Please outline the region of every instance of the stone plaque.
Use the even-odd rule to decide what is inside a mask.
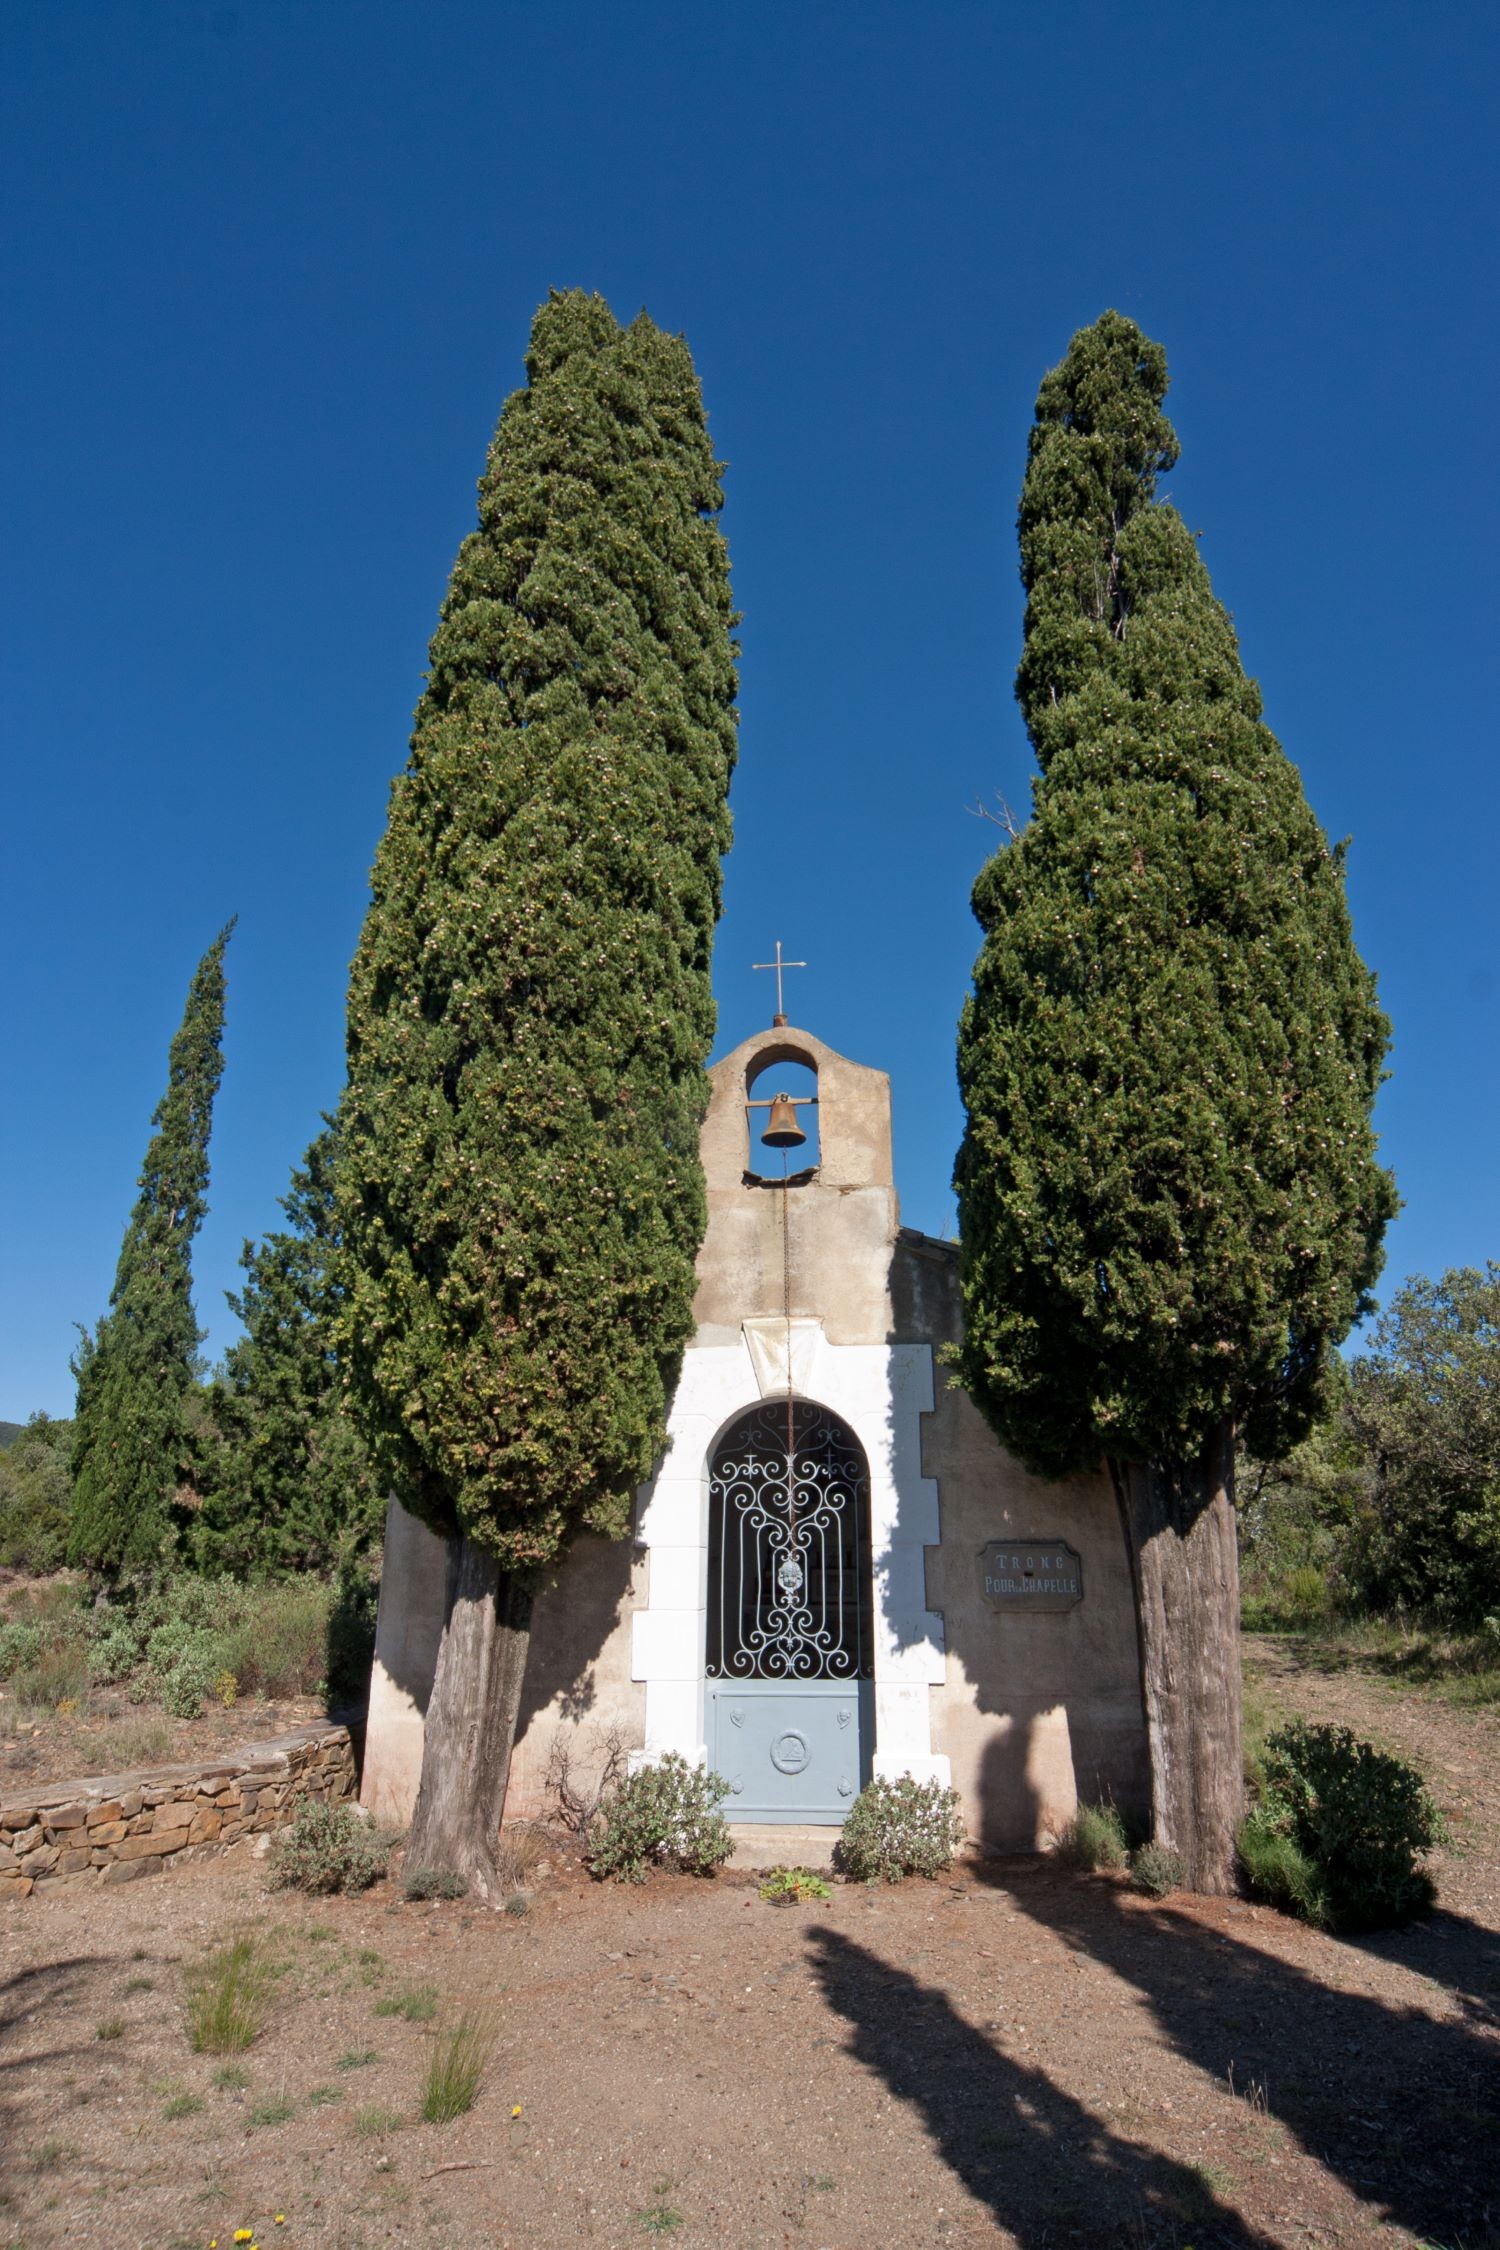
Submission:
[[[979,1587],[983,1598],[996,1612],[1056,1613],[1070,1610],[1083,1599],[1081,1558],[1067,1543],[1049,1539],[989,1541],[978,1553]]]

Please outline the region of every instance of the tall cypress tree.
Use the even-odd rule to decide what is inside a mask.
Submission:
[[[1191,533],[1154,487],[1178,453],[1165,413],[1166,356],[1128,320],[1110,312],[1078,335],[1040,389],[1020,510],[1021,569],[1029,600],[1017,692],[1040,767],[1031,823],[980,872],[973,900],[985,936],[960,1032],[959,1071],[968,1124],[957,1167],[966,1328],[961,1373],[1001,1437],[1044,1474],[1110,1462],[1136,1576],[1155,1828],[1205,1890],[1229,1885],[1239,1801],[1238,1580],[1231,1480],[1235,1430],[1262,1447],[1294,1441],[1316,1413],[1331,1352],[1368,1304],[1395,1191],[1376,1161],[1371,1115],[1389,1032],[1351,938],[1340,864],[1307,806],[1298,775],[1269,731]]]
[[[200,1335],[191,1300],[191,1244],[205,1212],[212,1108],[221,1073],[225,986],[223,954],[234,925],[231,921],[207,950],[190,983],[182,1022],[170,1046],[167,1089],[156,1111],[135,1204],[123,1240],[108,1311],[91,1335],[85,1331],[78,1357],[69,1550],[72,1559],[111,1575],[159,1563],[171,1545],[171,1499],[190,1468],[189,1401],[195,1385]]]
[[[351,1561],[378,1539],[385,1507],[358,1430],[350,1414],[333,1350],[340,1284],[334,1193],[337,1129],[331,1121],[312,1143],[281,1204],[290,1224],[243,1248],[244,1288],[228,1300],[245,1330],[228,1351],[207,1398],[209,1428],[201,1503],[191,1523],[191,1551],[198,1568],[254,1577],[308,1569],[327,1571]]]
[[[525,386],[505,403],[480,486],[479,527],[461,546],[435,635],[407,770],[396,782],[351,985],[339,1211],[351,1261],[341,1349],[382,1476],[406,1506],[451,1539],[450,1602],[426,1724],[423,1771],[408,1858],[491,1882],[536,1582],[583,1523],[617,1535],[663,1437],[669,1390],[687,1337],[706,1202],[697,1147],[714,1019],[709,973],[735,744],[736,674],[720,484],[689,349],[642,316],[623,329],[600,298],[571,292],[551,296],[533,322]]]

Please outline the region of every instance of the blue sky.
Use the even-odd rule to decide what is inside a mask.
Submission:
[[[1076,328],[1114,304],[1167,345],[1182,460],[1171,481],[1321,820],[1348,835],[1355,930],[1397,1027],[1379,1122],[1407,1204],[1391,1236],[1387,1280],[1499,1254],[1495,693],[1498,21],[1475,5],[899,5],[327,0],[48,4],[7,14],[0,163],[7,349],[3,374],[4,1100],[0,1107],[0,1418],[70,1410],[72,1326],[102,1309],[190,971],[215,931],[237,911],[210,1214],[195,1255],[200,1317],[222,1351],[241,1240],[275,1223],[288,1171],[340,1090],[345,975],[439,600],[502,397],[520,381],[529,316],[550,286],[584,285],[689,337],[721,454],[744,654],[737,830],[716,962],[723,1049],[769,1018],[769,980],[750,971],[779,937],[811,966],[794,979],[793,1019],[894,1077],[898,1178],[908,1223],[947,1232],[958,1132],[952,1032],[977,944],[966,895],[995,835],[968,809],[998,791],[1024,809],[1032,763],[1010,690],[1021,632],[1013,521],[1035,388]]]

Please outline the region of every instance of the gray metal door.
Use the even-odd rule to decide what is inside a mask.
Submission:
[[[837,1417],[808,1402],[787,1400],[758,1406],[737,1419],[718,1442],[710,1467],[709,1565],[706,1681],[709,1761],[731,1784],[726,1813],[733,1820],[773,1823],[841,1821],[868,1775],[872,1730],[872,1633],[868,1471],[859,1441]]]

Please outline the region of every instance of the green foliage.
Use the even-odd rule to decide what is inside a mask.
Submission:
[[[1121,1815],[1113,1804],[1107,1802],[1096,1806],[1080,1804],[1058,1840],[1058,1855],[1066,1863],[1084,1872],[1123,1868],[1128,1862],[1129,1845]]]
[[[1330,1413],[1280,1460],[1263,1460],[1242,1449],[1236,1464],[1235,1485],[1240,1543],[1243,1623],[1251,1630],[1296,1630],[1319,1624],[1350,1602],[1352,1591],[1345,1569],[1354,1525],[1367,1504],[1368,1462],[1346,1414],[1349,1380],[1342,1361],[1335,1360],[1332,1371],[1333,1404]]]
[[[472,2109],[494,2046],[494,2030],[490,2018],[471,2008],[462,2012],[454,2022],[438,2030],[424,2076],[419,2108],[423,2121],[440,2124],[450,2122]]]
[[[161,1700],[164,1710],[173,1717],[192,1719],[200,1716],[205,1702],[211,1694],[222,1669],[215,1659],[212,1641],[206,1636],[200,1636],[184,1648],[162,1681]]]
[[[347,1406],[332,1347],[341,1298],[334,1189],[336,1134],[331,1125],[313,1143],[282,1204],[291,1227],[242,1250],[245,1287],[228,1299],[246,1332],[229,1350],[205,1401],[211,1435],[204,1449],[201,1504],[191,1519],[189,1546],[199,1569],[255,1578],[346,1569],[379,1538],[385,1504]]]
[[[468,1880],[463,1875],[447,1870],[428,1868],[415,1868],[403,1871],[402,1892],[407,1899],[415,1902],[435,1900],[451,1901],[467,1896],[469,1888]]]
[[[411,2022],[429,2022],[437,2015],[438,2003],[435,1986],[425,1984],[403,1987],[399,1992],[382,1997],[375,2005],[374,2014],[378,2017],[399,2017]]]
[[[277,1968],[260,1941],[252,1935],[242,1935],[213,1950],[187,1977],[188,2040],[195,2052],[223,2054],[248,2049],[261,2032],[269,2014]]]
[[[42,1654],[44,1637],[40,1626],[29,1621],[14,1619],[0,1627],[0,1679],[6,1679],[31,1667]]]
[[[1367,1606],[1425,1611],[1451,1625],[1478,1630],[1500,1606],[1500,1265],[1492,1260],[1485,1269],[1452,1269],[1436,1281],[1418,1276],[1399,1291],[1373,1333],[1370,1350],[1354,1364],[1345,1421],[1369,1468],[1364,1507],[1356,1516],[1344,1564],[1358,1598]]]
[[[606,1800],[590,1835],[587,1855],[590,1872],[597,1878],[641,1883],[651,1868],[668,1863],[687,1873],[709,1875],[732,1854],[733,1840],[720,1808],[730,1788],[720,1775],[689,1763],[675,1751],[629,1775]]]
[[[0,1452],[0,1566],[40,1574],[57,1569],[65,1560],[71,1499],[70,1457],[73,1440],[73,1423],[37,1413]]]
[[[1137,1886],[1153,1897],[1161,1898],[1182,1887],[1185,1880],[1185,1867],[1180,1855],[1149,1841],[1130,1854],[1130,1872]]]
[[[312,1894],[353,1893],[366,1889],[385,1875],[389,1842],[365,1824],[349,1804],[304,1797],[298,1803],[291,1823],[277,1835],[270,1853],[269,1876],[272,1888],[290,1888]]]
[[[802,1866],[778,1867],[769,1870],[759,1886],[759,1896],[772,1905],[784,1906],[805,1901],[825,1901],[832,1898],[831,1886],[814,1872]]]
[[[602,300],[575,291],[553,296],[535,316],[524,388],[505,403],[480,488],[479,526],[459,551],[436,633],[406,772],[396,781],[351,984],[337,1207],[349,1263],[337,1345],[372,1445],[378,1481],[442,1533],[460,1526],[512,1571],[550,1564],[581,1520],[617,1535],[662,1438],[669,1389],[688,1334],[705,1203],[698,1147],[714,1018],[709,975],[734,747],[735,666],[720,483],[688,348],[642,316],[622,330]]]
[[[957,1792],[934,1779],[921,1783],[906,1774],[893,1781],[877,1778],[861,1790],[843,1824],[835,1851],[838,1868],[853,1880],[896,1882],[909,1875],[936,1876],[947,1870],[964,1836]]]
[[[1445,1824],[1419,1773],[1407,1762],[1358,1739],[1345,1727],[1297,1723],[1268,1737],[1263,1754],[1264,1792],[1239,1833],[1240,1856],[1253,1883],[1306,1917],[1345,1930],[1363,1930],[1403,1921],[1431,1906],[1436,1890],[1417,1860],[1445,1838]]]
[[[123,1240],[109,1309],[91,1335],[84,1330],[74,1368],[78,1383],[72,1458],[73,1475],[69,1551],[72,1559],[111,1576],[128,1569],[157,1567],[173,1547],[173,1497],[191,1480],[198,1330],[191,1298],[190,1246],[205,1212],[212,1107],[222,1071],[224,953],[233,923],[210,945],[190,984],[183,1020],[170,1046],[167,1089],[156,1111],[137,1198]]]
[[[1188,1460],[1227,1418],[1273,1452],[1302,1434],[1321,1403],[1331,1350],[1367,1305],[1395,1192],[1375,1161],[1370,1115],[1388,1031],[1351,938],[1339,854],[1329,850],[1290,764],[1271,735],[1191,533],[1154,487],[1178,451],[1163,410],[1166,358],[1132,323],[1111,312],[1078,335],[1040,390],[1020,513],[1022,572],[1029,598],[1018,694],[1040,767],[1031,823],[980,872],[973,900],[985,937],[960,1030],[959,1071],[968,1124],[957,1167],[966,1331],[958,1357],[963,1379],[1004,1440],[1045,1474],[1115,1459]]]

